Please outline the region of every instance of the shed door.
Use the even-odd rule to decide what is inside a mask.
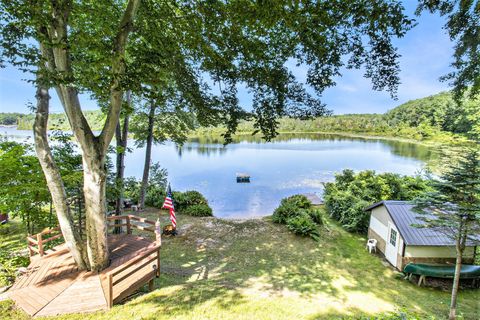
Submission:
[[[387,260],[395,267],[396,267],[397,261],[397,255],[399,243],[399,235],[398,231],[394,226],[393,224],[389,223],[387,242],[386,246],[385,255]]]

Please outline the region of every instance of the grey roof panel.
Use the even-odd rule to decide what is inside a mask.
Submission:
[[[450,246],[454,245],[454,241],[439,231],[427,228],[422,228],[411,226],[414,224],[420,225],[424,222],[417,218],[421,215],[412,211],[413,205],[405,201],[382,201],[372,205],[364,210],[370,210],[381,205],[385,206],[387,210],[399,231],[406,245],[431,246]]]

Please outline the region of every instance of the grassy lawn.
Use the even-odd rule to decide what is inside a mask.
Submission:
[[[61,316],[53,319],[191,319],[309,319],[362,318],[401,319],[398,312],[407,312],[409,318],[428,319],[444,319],[448,312],[450,293],[428,288],[419,288],[401,278],[399,274],[384,266],[379,258],[370,255],[364,248],[365,238],[350,234],[331,224],[330,231],[322,232],[322,241],[316,242],[309,238],[302,238],[289,233],[283,225],[277,225],[266,219],[234,221],[211,218],[196,218],[179,215],[178,220],[180,236],[163,239],[161,277],[155,281],[156,291],[137,295],[123,305],[118,305],[108,312],[98,312],[93,314]],[[480,291],[470,290],[460,293],[458,312],[466,319],[477,319],[480,312]],[[0,317],[11,319],[28,319],[21,311],[14,309],[10,301],[0,302]],[[141,214],[155,219],[157,210]],[[162,215],[162,223],[167,220],[166,215]],[[0,243],[4,241],[3,234]]]

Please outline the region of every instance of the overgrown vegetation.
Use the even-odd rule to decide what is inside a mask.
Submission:
[[[374,203],[383,200],[412,200],[431,189],[429,182],[418,175],[414,177],[406,176],[390,173],[386,173],[378,174],[373,171],[369,170],[356,173],[353,170],[347,169],[335,176],[335,182],[325,183],[324,199],[327,210],[330,216],[336,220],[348,231],[364,233],[367,231],[369,223],[369,213],[365,211],[365,208]]]
[[[10,214],[11,217],[19,217],[23,222],[26,232],[30,233],[34,233],[43,228],[50,225],[56,221],[55,215],[51,214],[47,209],[50,203],[50,194],[46,186],[45,179],[37,159],[33,154],[32,146],[27,144],[4,140],[0,140],[0,181],[2,181],[0,192],[0,212]]]
[[[280,206],[275,210],[272,216],[272,221],[281,224],[285,224],[289,230],[298,235],[308,236],[318,241],[320,237],[319,227],[324,225],[324,220],[322,215],[318,208],[314,208],[309,200],[304,195],[294,195],[287,198],[282,199]]]
[[[29,259],[26,247],[25,237],[26,235],[25,229],[21,222],[17,219],[11,219],[6,225],[0,225],[0,288],[8,285],[12,283],[16,277],[16,273],[19,267],[24,267],[28,265]]]

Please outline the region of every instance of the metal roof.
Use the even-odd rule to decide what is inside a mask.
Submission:
[[[424,222],[418,218],[419,214],[412,211],[413,205],[405,201],[392,201],[383,201],[373,204],[364,210],[369,211],[381,205],[384,205],[395,224],[406,245],[419,246],[451,246],[455,245],[454,241],[439,231],[428,228],[421,228],[412,226],[412,224],[422,225]]]

